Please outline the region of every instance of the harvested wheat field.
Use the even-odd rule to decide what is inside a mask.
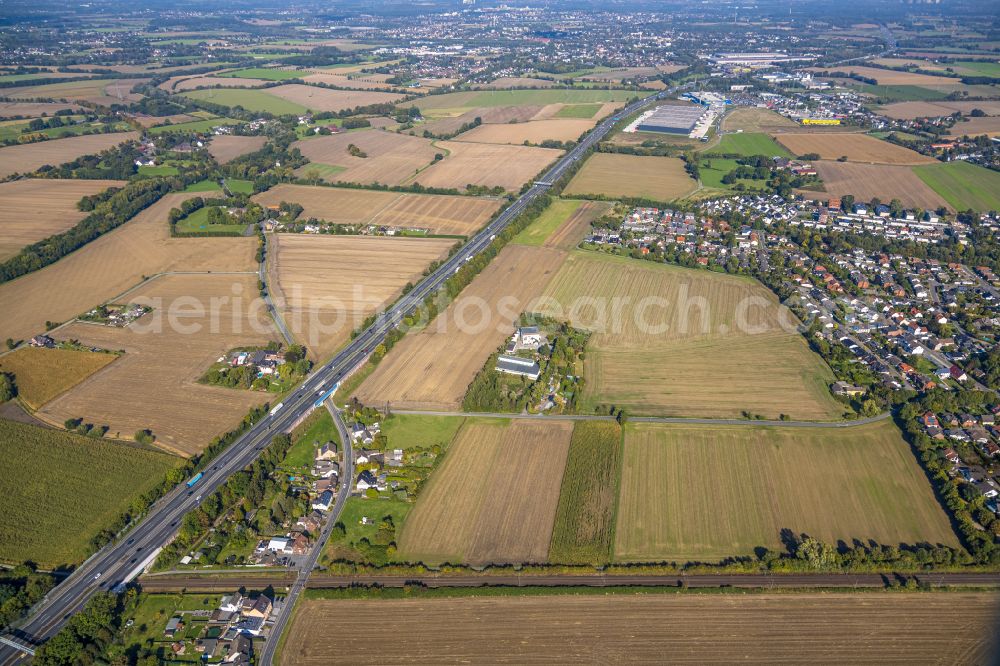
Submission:
[[[533,144],[539,144],[546,140],[565,141],[577,141],[581,135],[593,128],[596,121],[588,119],[549,119],[510,124],[483,124],[456,137],[456,141],[503,144],[522,144],[526,141]]]
[[[4,89],[4,97],[13,100],[32,100],[46,98],[62,100],[88,102],[99,105],[107,106],[138,101],[142,96],[130,91],[135,85],[146,81],[146,79],[90,79],[31,86],[23,86]]]
[[[762,664],[891,664],[987,664],[994,653],[1000,598],[995,592],[898,594],[893,592],[770,594],[613,594],[476,596],[472,590],[470,596],[446,598],[323,600],[306,598],[296,610],[280,660],[284,666],[324,666],[335,661],[356,664],[385,664],[615,663]],[[383,625],[390,617],[394,638],[372,649],[371,628]]]
[[[178,193],[167,195],[125,224],[91,242],[55,263],[14,280],[0,285],[0,308],[6,315],[0,319],[0,338],[27,339],[45,330],[45,321],[67,321],[135,286],[146,276],[168,271],[255,271],[254,255],[257,245],[256,237],[230,238],[170,238],[167,217],[169,210],[193,195]]]
[[[366,317],[394,300],[407,282],[417,282],[425,268],[433,261],[443,258],[454,244],[454,240],[326,235],[278,234],[273,237],[273,250],[269,268],[274,300],[293,336],[307,347],[315,359],[326,359],[348,339],[349,335]]]
[[[128,297],[127,302],[150,304],[155,310],[124,329],[80,323],[71,324],[54,334],[58,339],[79,339],[83,344],[126,351],[115,363],[44,406],[39,415],[58,423],[73,417],[110,426],[110,433],[128,437],[141,428],[150,428],[157,437],[156,444],[172,452],[187,456],[199,453],[213,437],[235,426],[251,407],[274,399],[272,394],[199,384],[197,380],[225,352],[237,346],[263,345],[279,338],[257,293],[255,275],[171,275],[151,281]],[[177,323],[170,322],[172,311]]]
[[[973,137],[977,136],[986,135],[992,137],[1000,136],[1000,117],[996,116],[968,118],[957,123],[952,127],[948,135],[949,138],[967,136]]]
[[[138,132],[123,132],[125,133],[97,134],[57,139],[34,143],[9,146],[0,148],[0,178],[5,178],[15,173],[27,174],[35,171],[45,165],[56,166],[73,160],[83,155],[96,154],[125,142],[139,139]]]
[[[819,154],[822,159],[835,160],[845,155],[848,161],[881,164],[914,165],[936,163],[935,159],[897,145],[864,134],[850,133],[828,134],[806,133],[777,133],[774,137],[796,156],[813,153]]]
[[[0,372],[15,374],[19,399],[32,410],[36,410],[43,405],[119,358],[115,354],[64,349],[54,349],[29,347],[22,348],[0,357]]]
[[[12,102],[4,101],[0,103],[0,117],[7,118],[17,117],[30,118],[38,117],[44,115],[53,115],[58,111],[66,109],[76,111],[80,109],[78,105],[70,103],[46,102]]]
[[[300,84],[287,84],[269,88],[268,93],[318,112],[328,111],[335,112],[377,104],[391,104],[405,96],[399,94],[383,92],[344,90],[335,90]]]
[[[407,560],[433,563],[446,562],[471,564],[541,562],[546,561],[572,428],[571,422],[486,421],[465,422],[456,436],[440,469],[435,472],[404,524],[399,541],[399,554]]]
[[[430,233],[446,235],[468,235],[482,227],[502,203],[495,199],[436,195],[409,194],[381,191],[281,184],[253,197],[254,201],[266,206],[279,205],[282,201],[298,203],[304,207],[301,219],[315,218],[338,224],[355,225],[375,224],[410,229],[427,229]]]
[[[607,153],[594,153],[570,182],[565,191],[565,195],[603,195],[611,197],[633,197],[661,201],[668,201],[686,196],[694,191],[699,185],[685,171],[683,162],[679,158],[665,157],[644,157],[631,155]]]
[[[515,191],[539,174],[562,154],[561,150],[516,145],[499,145],[441,141],[435,145],[447,153],[446,158],[420,173],[413,181],[429,187],[436,187],[464,189],[469,184],[490,187],[502,187],[510,191]]]
[[[958,547],[957,537],[914,455],[895,424],[889,419],[875,423],[836,429],[777,427],[637,424],[626,429],[615,545],[617,559],[635,561],[714,561],[733,556],[750,556],[758,546],[782,551],[782,530],[807,534],[829,544],[873,541],[886,545],[927,543]]]
[[[990,116],[1000,115],[1000,101],[994,100],[985,100],[981,101],[939,101],[931,102],[923,101],[901,102],[887,105],[880,108],[879,112],[893,119],[911,119],[946,116],[958,111],[964,114],[969,114],[974,109],[979,109]]]
[[[564,252],[548,248],[508,245],[441,314],[422,331],[404,337],[359,388],[356,395],[366,404],[383,404],[387,402],[400,409],[458,410],[470,383],[492,352],[510,335],[521,312],[532,310],[535,298],[539,296],[566,256]]]
[[[446,152],[435,148],[429,140],[380,130],[348,132],[296,142],[293,146],[299,149],[306,158],[315,163],[340,167],[345,169],[328,179],[336,181],[370,184],[400,185],[411,180],[417,172],[431,164],[436,154]],[[366,157],[353,156],[348,150],[351,145],[356,146]],[[300,170],[307,173],[311,166],[307,164]]]
[[[221,135],[213,137],[208,147],[209,152],[215,160],[221,164],[225,164],[245,154],[257,151],[263,147],[266,142],[266,137],[260,136]]]
[[[823,181],[827,193],[834,198],[850,194],[860,201],[869,201],[877,197],[885,202],[897,197],[904,206],[932,210],[942,206],[949,207],[948,203],[913,172],[912,168],[905,166],[877,165],[830,161],[817,161],[814,165]]]
[[[0,261],[16,255],[23,247],[71,228],[88,214],[78,209],[76,205],[83,196],[96,194],[110,187],[121,187],[125,182],[109,180],[24,179],[0,184],[0,199],[4,207],[4,214],[0,224]]]
[[[755,280],[580,251],[572,253],[544,292],[542,312],[594,332],[589,342],[585,365],[586,384],[579,409],[586,412],[598,405],[616,404],[639,414],[725,418],[739,417],[744,410],[774,418],[784,413],[798,419],[825,420],[838,418],[844,409],[829,394],[828,386],[834,374],[809,348],[796,329],[796,318]]]
[[[509,124],[513,121],[520,123],[529,121],[542,112],[545,107],[538,105],[519,105],[515,106],[503,106],[476,108],[457,115],[441,117],[425,123],[420,126],[421,131],[427,130],[436,135],[446,135],[456,132],[464,125],[473,123],[475,118],[479,118],[483,124]]]
[[[350,75],[327,72],[318,72],[301,77],[306,83],[317,84],[323,84],[360,90],[392,90],[395,86],[386,82],[385,77],[391,76],[387,74],[354,74]]]

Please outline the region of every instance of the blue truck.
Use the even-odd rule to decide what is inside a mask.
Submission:
[[[186,483],[186,487],[190,488],[197,484],[203,476],[203,472],[199,472]]]

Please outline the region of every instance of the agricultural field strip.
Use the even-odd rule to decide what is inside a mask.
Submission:
[[[998,596],[991,592],[940,594],[901,594],[880,592],[860,595],[843,593],[732,595],[635,595],[555,595],[488,597],[332,600],[306,599],[297,611],[281,655],[281,666],[324,666],[336,659],[358,664],[401,663],[543,663],[547,662],[618,663],[624,656],[641,663],[660,663],[667,654],[672,662],[698,664],[708,661],[770,663],[912,663],[930,660],[945,663],[986,663],[991,649],[991,627],[997,613]],[[373,651],[366,633],[392,616],[395,639]]]

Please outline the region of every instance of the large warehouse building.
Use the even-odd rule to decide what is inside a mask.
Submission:
[[[636,131],[651,132],[657,132],[687,135],[691,133],[698,121],[707,111],[706,107],[697,105],[665,105],[659,107],[647,116],[641,119],[636,126]]]

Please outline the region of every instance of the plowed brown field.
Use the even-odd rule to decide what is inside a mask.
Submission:
[[[509,562],[542,562],[546,560],[572,427],[567,421],[542,423],[516,420],[512,422],[467,422],[458,433],[441,468],[434,475],[404,524],[399,544],[400,552],[407,559],[429,562],[466,562],[474,564]]]
[[[359,388],[357,395],[365,404],[382,405],[389,401],[396,408],[437,409],[458,409],[469,384],[489,356],[503,340],[513,332],[514,323],[522,312],[532,308],[534,299],[541,294],[565,257],[565,252],[548,248],[508,245],[443,312],[422,331],[404,337]]]
[[[829,196],[835,198],[850,194],[860,201],[869,201],[877,197],[886,202],[897,197],[904,206],[933,210],[941,206],[949,207],[948,203],[913,172],[912,168],[905,166],[877,165],[830,161],[817,161],[815,165]]]
[[[208,148],[209,153],[221,164],[225,164],[244,154],[256,151],[263,147],[267,137],[256,136],[220,135],[212,138]]]
[[[196,382],[211,364],[228,350],[238,346],[263,344],[279,339],[256,293],[256,276],[211,275],[171,275],[154,280],[132,294],[127,301],[151,304],[155,310],[124,329],[76,322],[53,335],[60,339],[79,339],[83,344],[112,349],[124,349],[126,353],[105,370],[90,377],[43,407],[39,414],[58,423],[76,416],[94,424],[109,424],[111,433],[129,437],[139,429],[149,428],[156,434],[159,446],[184,456],[200,452],[214,436],[235,426],[250,407],[274,399],[272,394],[205,385]],[[176,325],[170,321],[170,310],[175,307]],[[201,315],[195,314],[196,303],[203,309]],[[243,300],[237,309],[236,295]],[[215,306],[217,317],[209,314]]]
[[[987,664],[994,653],[1000,596],[992,592],[902,594],[877,592],[858,594],[836,593],[782,594],[641,594],[483,597],[389,600],[307,600],[298,608],[280,659],[284,666],[324,666],[334,661],[357,664],[645,663],[730,664],[736,663],[885,664]],[[371,628],[383,625],[391,617],[393,638],[372,649]]]
[[[18,253],[23,247],[70,228],[86,216],[85,212],[78,210],[76,204],[85,195],[92,195],[111,187],[121,187],[125,182],[109,180],[52,179],[24,179],[0,184],[0,200],[3,206],[3,214],[0,218],[0,262]]]

